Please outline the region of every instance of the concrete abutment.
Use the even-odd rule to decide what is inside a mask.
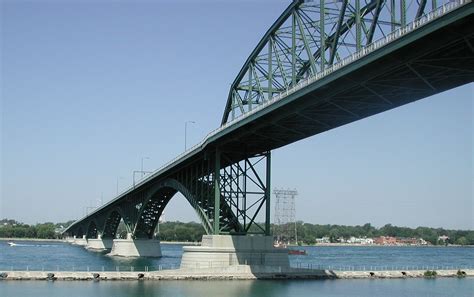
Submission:
[[[183,254],[181,264],[181,268],[209,268],[226,267],[240,265],[275,267],[281,267],[281,269],[289,269],[289,263],[288,250],[283,248],[277,248],[273,247],[273,238],[270,236],[247,236],[225,235],[204,235],[202,239],[202,246],[187,246],[183,247]]]
[[[127,239],[114,239],[111,251],[108,255],[111,256],[134,257],[162,257],[160,242],[158,239],[134,239],[129,236],[128,235]]]
[[[83,237],[78,238],[75,236],[74,236],[72,244],[83,246],[86,246],[87,244],[87,240],[85,235],[81,236]]]
[[[111,250],[113,245],[113,240],[112,238],[108,238],[104,239],[99,237],[100,238],[94,239],[88,239],[87,242],[88,242],[86,248],[90,250],[96,251]]]

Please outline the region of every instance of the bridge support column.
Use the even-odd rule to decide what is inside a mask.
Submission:
[[[162,257],[161,250],[160,241],[157,239],[132,239],[131,234],[129,234],[126,239],[114,239],[111,251],[108,255],[111,256],[134,257]]]
[[[273,240],[272,236],[249,236],[227,235],[204,235],[202,239],[202,246],[187,246],[183,247],[183,254],[181,264],[181,269],[194,268],[223,268],[238,265],[243,265],[273,267],[281,267],[282,270],[289,268],[289,263],[288,250],[283,248],[277,248],[273,247]]]
[[[113,245],[113,238],[109,238],[103,239],[99,234],[98,238],[92,238],[87,240],[87,244],[86,248],[90,250],[96,251],[111,250]]]
[[[74,236],[74,240],[73,244],[82,246],[86,246],[87,244],[87,242],[86,235],[84,235],[80,238],[76,238],[78,237]]]

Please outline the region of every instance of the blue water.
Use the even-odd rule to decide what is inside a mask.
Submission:
[[[181,260],[182,250],[182,245],[168,244],[162,244],[162,251],[163,257],[159,258],[135,258],[113,257],[107,256],[105,252],[94,252],[86,250],[84,247],[61,242],[48,242],[16,241],[17,246],[9,246],[7,241],[0,241],[0,270],[50,270],[59,271],[102,270],[117,270],[117,267],[120,271],[133,269],[137,271],[142,270],[146,267],[150,270],[157,270],[161,267],[167,269],[178,268]]]
[[[17,297],[102,296],[127,297],[140,296],[144,297],[159,296],[179,297],[184,296],[209,297],[220,296],[232,297],[298,296],[323,296],[327,297],[358,296],[362,297],[375,296],[397,297],[402,296],[443,296],[470,297],[474,296],[474,278],[439,278],[435,279],[382,279],[358,280],[266,281],[262,280],[254,281],[102,281],[98,282],[86,281],[77,282],[69,281],[0,281],[0,297]],[[0,271],[19,270],[103,270],[142,270],[146,267],[151,270],[179,267],[182,253],[182,245],[162,244],[162,258],[130,258],[110,257],[102,253],[87,251],[82,247],[60,242],[46,242],[14,241],[19,245],[11,247],[4,241],[0,241]],[[368,269],[387,269],[399,267],[411,267],[415,268],[426,267],[474,267],[474,248],[463,247],[302,247],[307,250],[308,256],[290,256],[291,266],[316,267],[320,266],[347,269],[358,267]]]
[[[373,296],[396,297],[412,296],[421,297],[442,297],[446,296],[467,297],[472,297],[474,290],[474,279],[467,279],[448,278],[444,279],[398,279],[384,280],[380,279],[372,280],[328,280],[298,281],[240,281],[236,280],[230,281],[102,281],[98,282],[86,281],[77,282],[65,281],[48,282],[44,281],[0,281],[0,297],[54,297],[61,296],[76,297],[80,296],[147,297],[156,296],[179,297],[183,296],[204,297],[224,296],[229,297],[262,297],[271,296],[278,297],[283,296],[300,297],[315,296],[334,297],[351,296],[362,297]]]
[[[426,267],[441,267],[445,268],[450,267],[467,267],[474,268],[474,247],[402,247],[368,246],[353,247],[341,246],[329,247],[305,247],[308,256],[292,256],[291,259],[293,266],[299,265],[305,267],[308,265],[328,267],[345,270],[354,269],[372,270],[389,269],[416,269]]]
[[[0,270],[77,270],[118,270],[142,270],[146,267],[150,270],[177,268],[180,264],[182,252],[182,245],[174,244],[162,244],[162,258],[132,258],[110,257],[102,253],[87,251],[82,247],[60,242],[46,242],[14,241],[19,245],[11,247],[4,241],[0,241]],[[290,256],[291,265],[295,267],[309,267],[316,268],[320,267],[345,270],[354,269],[376,270],[385,269],[420,269],[436,267],[474,268],[474,248],[467,247],[356,247],[336,246],[338,247],[303,247],[307,252],[307,256]]]

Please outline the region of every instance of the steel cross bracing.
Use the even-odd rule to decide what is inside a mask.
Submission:
[[[222,120],[222,125],[270,100],[275,96],[284,92],[296,85],[300,81],[323,71],[329,66],[359,51],[364,47],[413,21],[417,20],[428,12],[452,1],[446,0],[322,0],[307,1],[297,0],[291,3],[288,7],[267,32],[245,63],[232,84],[229,93]]]
[[[217,150],[214,154],[195,161],[171,175],[131,195],[105,212],[97,212],[73,228],[72,233],[89,238],[116,238],[119,222],[123,220],[128,233],[134,238],[152,238],[156,237],[155,230],[159,219],[168,203],[177,192],[181,192],[195,210],[207,234],[270,234],[269,200],[270,162],[270,152],[249,156],[243,156],[241,162],[233,162],[235,155],[231,158],[228,153]]]
[[[294,2],[269,30],[247,61],[233,87],[244,83],[245,71],[252,68],[246,97],[256,99],[229,105],[228,99],[224,124],[207,135],[203,140],[96,210],[75,222],[64,232],[78,236],[115,238],[120,221],[124,222],[128,233],[137,238],[151,238],[163,209],[177,192],[182,193],[196,211],[207,233],[212,234],[230,233],[243,234],[258,232],[269,234],[270,203],[270,151],[294,142],[437,93],[474,81],[474,8],[471,0],[454,0],[447,3],[443,1],[404,1],[324,1],[324,17],[310,22],[305,15],[317,13],[318,2]],[[270,36],[274,39],[271,54],[267,56],[271,88],[263,89],[261,67],[265,60],[258,59],[264,52]],[[278,37],[283,40],[291,32],[291,49],[294,54],[282,59],[287,50],[281,52]],[[324,40],[309,36],[306,27],[316,26],[313,32],[318,34],[317,25],[324,20]],[[326,21],[331,14],[335,18],[336,13],[329,9],[332,5],[339,8],[339,18],[332,20],[338,34],[334,35]],[[236,105],[244,107],[243,112],[232,121],[229,117],[232,105],[236,115]],[[284,90],[273,91],[278,79],[286,82]],[[320,55],[316,46],[318,41],[326,48]],[[392,32],[385,34],[388,19]],[[281,73],[292,74],[290,80]],[[387,11],[387,5],[398,8]],[[291,29],[283,29],[290,21]],[[261,92],[255,93],[257,84]],[[427,13],[430,7],[438,7]],[[288,68],[288,60],[294,65]]]

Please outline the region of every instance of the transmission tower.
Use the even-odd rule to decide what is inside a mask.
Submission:
[[[276,199],[275,207],[274,226],[274,235],[276,238],[276,244],[289,244],[290,242],[297,241],[296,227],[295,212],[295,200],[298,193],[296,190],[282,189],[274,189],[273,193]]]

